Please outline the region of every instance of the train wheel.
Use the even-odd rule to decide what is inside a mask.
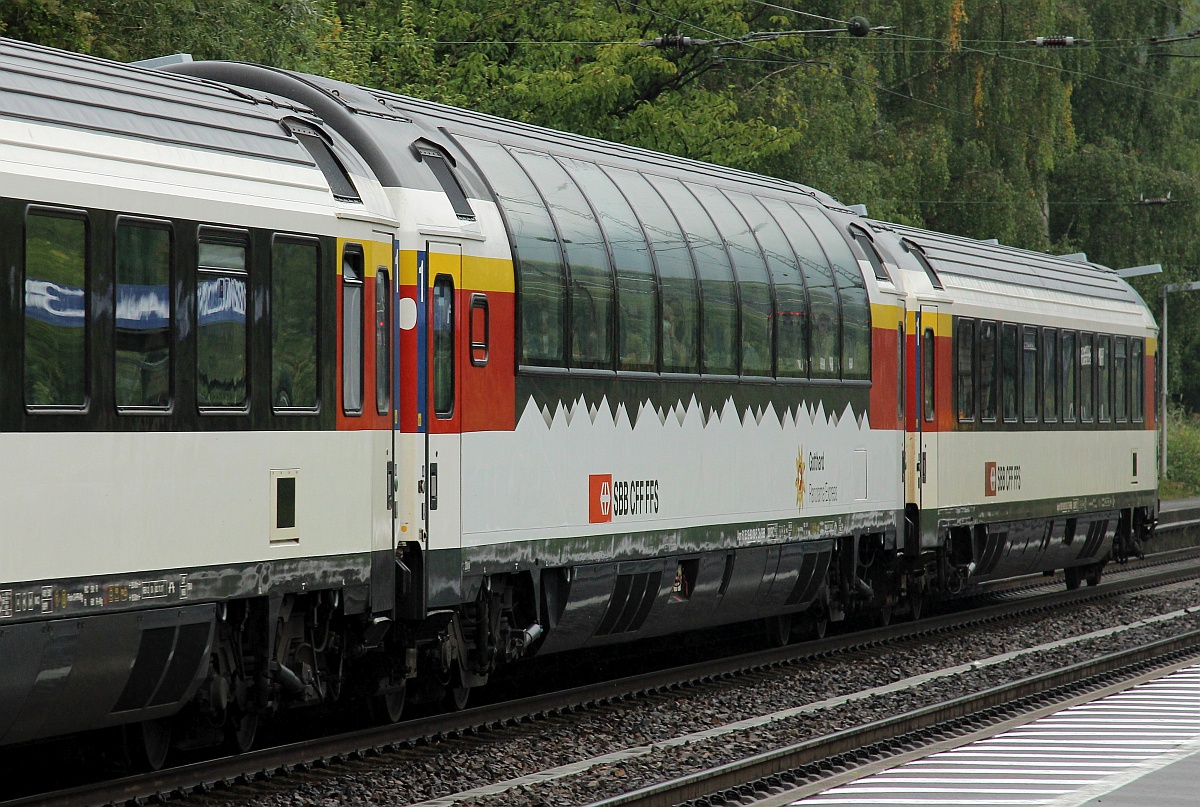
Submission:
[[[783,647],[790,642],[792,634],[792,616],[788,615],[767,617],[764,621],[768,645],[772,647]]]
[[[370,701],[371,714],[374,721],[379,724],[393,724],[400,721],[406,704],[407,686],[403,685],[384,693],[374,695]]]
[[[892,620],[893,610],[891,603],[885,602],[881,608],[873,614],[873,622],[878,627],[886,627],[890,625]]]
[[[226,729],[226,744],[230,752],[237,754],[245,753],[251,750],[254,744],[259,723],[259,716],[255,713],[242,713],[236,717],[232,717]]]
[[[909,595],[909,611],[911,620],[916,621],[920,620],[923,610],[924,598],[920,593]]]
[[[1087,569],[1085,578],[1086,584],[1090,587],[1096,586],[1100,583],[1103,571],[1103,564],[1097,563]]]
[[[461,673],[456,665],[451,674],[451,680],[446,689],[442,702],[445,711],[456,712],[466,709],[470,694],[470,687],[462,683]]]
[[[1079,567],[1069,567],[1064,570],[1065,581],[1067,590],[1075,590],[1080,587],[1081,579],[1081,575]]]
[[[171,747],[171,722],[167,717],[155,720],[144,721],[125,726],[123,731],[126,757],[131,768],[143,772],[160,770],[164,766]]]

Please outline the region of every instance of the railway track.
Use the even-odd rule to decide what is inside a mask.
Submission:
[[[1190,553],[1178,549],[1119,570],[1098,587],[1074,591],[1045,591],[1053,582],[1025,583],[1022,591],[992,592],[979,607],[966,613],[940,615],[878,629],[616,680],[409,722],[273,747],[247,754],[193,763],[152,774],[125,778],[0,802],[0,807],[35,805],[62,807],[129,803],[230,789],[230,797],[276,776],[391,754],[413,753],[426,743],[458,738],[459,743],[523,724],[644,695],[689,686],[713,686],[730,677],[770,670],[818,658],[861,653],[997,622],[1080,605],[1185,580],[1200,578],[1195,538],[1181,538],[1197,525],[1189,516],[1164,525],[1164,535],[1194,548]],[[763,759],[758,763],[777,766],[772,772],[760,775],[750,762],[739,774],[745,783],[811,762],[791,764]],[[884,741],[846,732],[843,750],[827,752],[822,758],[849,752],[852,748]],[[978,703],[970,709],[960,703],[960,716],[993,706]],[[722,784],[700,786],[699,780],[680,787],[722,789]],[[1081,680],[1102,674],[1081,669],[1075,674]],[[904,726],[891,722],[893,735]],[[666,804],[670,801],[627,802]],[[804,753],[822,753],[810,747]],[[646,792],[644,798],[661,798]]]

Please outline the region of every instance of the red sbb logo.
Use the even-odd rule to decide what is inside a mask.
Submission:
[[[998,474],[996,462],[985,462],[985,496],[990,497],[996,496],[998,489]]]
[[[606,523],[612,521],[613,487],[611,474],[589,475],[589,523]]]

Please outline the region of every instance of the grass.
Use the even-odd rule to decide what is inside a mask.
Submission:
[[[1168,466],[1166,479],[1160,479],[1159,490],[1160,499],[1168,499],[1190,497],[1200,495],[1200,415],[1186,411],[1181,407],[1171,407],[1166,418],[1168,446]]]

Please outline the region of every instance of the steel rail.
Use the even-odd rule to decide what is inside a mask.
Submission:
[[[938,734],[963,733],[977,726],[997,722],[1015,712],[1034,710],[1050,700],[1062,700],[1082,690],[1098,689],[1123,678],[1135,679],[1152,667],[1169,665],[1183,658],[1200,657],[1200,630],[1062,668],[836,733],[790,745],[593,803],[586,807],[671,807],[718,795],[722,800],[714,803],[742,803],[757,792],[765,797],[784,784],[798,786],[819,778],[838,768],[939,741]]]

